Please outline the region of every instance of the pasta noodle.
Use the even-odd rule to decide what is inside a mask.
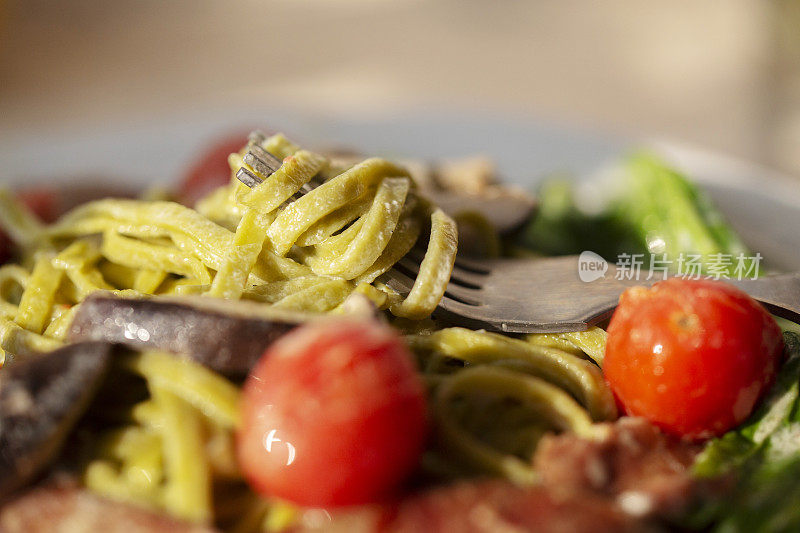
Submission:
[[[373,158],[348,168],[334,168],[324,157],[299,148],[279,135],[262,140],[262,147],[286,158],[280,168],[251,190],[233,178],[230,185],[207,198],[199,211],[166,201],[100,200],[80,206],[51,227],[42,227],[6,194],[0,200],[9,207],[2,222],[23,243],[36,243],[54,251],[37,259],[32,273],[24,275],[26,286],[20,301],[5,293],[0,303],[6,315],[28,332],[63,337],[63,323],[51,326],[55,304],[75,305],[96,290],[110,290],[134,295],[199,293],[229,299],[247,298],[288,308],[322,312],[337,308],[356,289],[399,316],[421,318],[430,315],[444,291],[455,254],[455,222],[417,196],[413,182],[405,170],[385,160]],[[402,295],[377,282],[369,291],[364,286],[372,284],[417,243],[425,227],[430,236],[424,266],[409,294]],[[239,154],[231,154],[233,171],[243,168],[258,174]],[[293,197],[314,178],[322,182],[300,198]],[[14,342],[25,342],[36,337],[16,337]],[[9,340],[1,347],[10,352]],[[0,273],[16,267],[4,266]]]
[[[530,460],[537,441],[547,430],[571,431],[591,437],[592,422],[616,418],[616,406],[598,368],[572,351],[547,346],[554,336],[546,335],[530,335],[527,341],[497,334],[460,328],[447,328],[428,334],[414,334],[406,338],[420,358],[421,366],[432,389],[433,408],[441,448],[429,453],[426,465],[432,472],[455,471],[463,475],[465,464],[468,472],[501,475],[523,485],[537,481]],[[599,328],[593,328],[588,335],[598,335]],[[475,427],[475,421],[484,421],[487,425]],[[455,456],[458,467],[451,465]]]
[[[83,478],[89,488],[107,496],[161,508],[176,516],[198,522],[208,522],[213,518],[212,499],[213,465],[206,448],[212,446],[229,448],[215,451],[214,456],[232,456],[232,439],[230,435],[236,424],[238,397],[238,388],[220,376],[196,363],[163,353],[150,351],[132,355],[124,360],[123,366],[146,379],[150,398],[134,406],[131,411],[135,424],[111,432],[101,444],[97,453],[101,457],[89,463]]]
[[[195,210],[169,201],[105,199],[84,204],[45,227],[0,189],[0,224],[21,246],[21,263],[0,266],[0,348],[12,359],[54,349],[62,343],[74,315],[85,297],[100,289],[128,296],[201,294],[211,298],[245,299],[276,307],[311,312],[346,312],[345,300],[353,293],[362,294],[393,318],[417,357],[429,388],[437,438],[423,459],[423,468],[433,476],[492,474],[524,485],[537,482],[529,460],[539,438],[547,431],[573,431],[590,437],[594,422],[615,418],[615,404],[599,370],[606,334],[601,330],[519,338],[455,327],[442,329],[430,317],[444,293],[454,264],[458,237],[456,222],[421,196],[411,176],[400,166],[376,157],[348,166],[302,149],[279,134],[269,137],[254,135],[241,152],[230,155],[231,182],[202,199]],[[113,391],[117,400],[104,407],[116,424],[95,443],[82,477],[87,487],[100,494],[154,508],[194,522],[222,524],[236,532],[289,525],[295,513],[286,503],[264,501],[246,490],[234,458],[232,444],[238,416],[239,386],[199,364],[166,353],[148,351],[124,355],[115,369],[129,377],[130,390]],[[400,293],[386,285],[393,265],[415,247],[422,257],[419,272],[408,293]],[[487,250],[496,255],[500,247],[487,223],[473,214],[463,218],[487,237]],[[264,150],[283,162],[275,172],[267,173],[246,151]],[[251,189],[234,178],[241,170],[261,181]]]

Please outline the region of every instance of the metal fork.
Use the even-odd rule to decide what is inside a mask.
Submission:
[[[281,160],[266,150],[261,147],[267,136],[263,132],[256,130],[249,134],[248,139],[248,149],[243,158],[243,162],[248,165],[262,175],[268,177],[279,169],[282,164]],[[244,167],[240,167],[236,174],[236,178],[244,184],[251,188],[255,187],[264,181],[261,177],[255,173]],[[292,198],[296,198],[313,190],[319,184],[316,180],[311,180],[303,185],[300,190]]]
[[[535,333],[577,331],[599,324],[610,317],[622,292],[633,285],[653,285],[658,279],[629,279],[625,272],[618,272],[615,265],[608,264],[604,272],[591,281],[582,281],[579,272],[579,256],[569,256],[550,258],[473,260],[458,256],[447,289],[435,313],[443,321],[470,327],[513,333]],[[800,272],[754,279],[728,280],[761,302],[774,314],[796,321],[800,320]],[[415,247],[382,277],[388,286],[403,293],[410,291],[419,270],[425,251]],[[260,131],[251,133],[244,162],[265,177],[277,171],[283,162],[260,146],[266,138]],[[235,176],[248,187],[254,187],[264,180],[246,168],[240,168]],[[294,196],[299,196],[312,190],[318,183],[311,181]],[[487,214],[491,220],[492,211],[488,210]]]
[[[504,195],[497,195],[484,198],[474,196],[440,192],[428,190],[425,194],[447,213],[468,212],[477,212],[485,216],[501,235],[510,234],[522,227],[534,213],[536,204],[532,199],[509,191]],[[251,188],[255,187],[280,168],[282,161],[277,157],[264,149],[263,144],[267,137],[260,131],[256,130],[249,135],[247,150],[243,157],[244,163],[257,172],[244,167],[237,170],[236,176],[239,181]],[[312,190],[322,183],[315,177],[303,186],[292,198],[296,199]]]
[[[604,274],[591,281],[582,281],[579,272],[579,255],[544,258],[474,260],[458,257],[447,290],[435,314],[445,322],[509,333],[536,333],[578,331],[601,323],[610,317],[622,292],[629,287],[637,285],[651,285],[663,277],[655,276],[651,279],[628,279],[629,275],[609,263]],[[794,321],[800,320],[800,272],[751,279],[737,279],[725,280],[740,288],[765,305],[770,312]],[[413,250],[390,271],[395,289],[409,287],[419,269],[421,258],[419,251]]]

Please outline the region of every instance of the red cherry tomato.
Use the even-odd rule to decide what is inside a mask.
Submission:
[[[59,215],[58,211],[56,193],[52,190],[45,187],[32,187],[21,190],[16,193],[17,198],[31,210],[38,218],[47,223],[53,222]],[[11,256],[12,241],[4,232],[0,231],[0,265],[9,260]]]
[[[16,193],[17,198],[24,204],[41,220],[46,223],[53,223],[60,214],[59,203],[55,191],[47,187],[33,187],[22,189]]]
[[[237,453],[240,466],[251,486],[264,495],[276,496],[305,506],[320,507],[368,503],[388,497],[418,464],[427,430],[425,389],[408,350],[398,335],[391,328],[371,321],[365,322],[337,319],[299,327],[271,346],[251,372],[243,388],[241,427],[237,436]]]
[[[237,134],[221,140],[203,152],[203,156],[196,161],[189,169],[178,188],[177,195],[178,201],[185,205],[192,206],[200,199],[218,187],[228,184],[231,178],[231,171],[227,159],[230,154],[238,151],[247,144],[247,134]]]
[[[627,290],[622,296],[609,325],[603,372],[613,392],[628,414],[645,417],[668,432],[692,439],[699,439],[721,434],[743,422],[773,380],[783,355],[782,333],[775,321],[762,306],[737,288],[719,281],[673,279],[657,283],[651,288],[638,287]]]

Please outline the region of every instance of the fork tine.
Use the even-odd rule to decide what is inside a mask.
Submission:
[[[302,194],[306,194],[312,191],[320,185],[319,179],[314,178],[302,185],[301,190]]]
[[[474,287],[470,283],[468,287],[459,283],[451,277],[450,283],[448,285],[445,294],[450,296],[452,300],[471,305],[480,305],[483,301],[481,291],[477,290],[479,286]],[[399,260],[397,264],[403,270],[416,276],[419,272],[420,265],[409,257],[404,257]]]
[[[263,149],[261,145],[266,138],[264,134],[258,130],[249,133],[248,142],[248,149],[243,158],[243,162],[255,171],[255,173],[244,167],[239,168],[236,173],[236,178],[248,187],[253,188],[262,183],[265,179],[275,172],[281,167],[282,163],[277,157]]]
[[[483,286],[486,280],[486,274],[478,274],[462,269],[456,264],[453,269],[451,275],[451,281],[455,281],[467,287],[477,289]]]
[[[260,146],[267,139],[267,135],[263,131],[259,130],[253,130],[248,136],[248,140],[250,144],[256,144]]]
[[[470,305],[481,305],[483,302],[482,291],[461,286],[455,283],[454,284],[452,278],[451,281],[448,285],[444,294],[454,300]]]
[[[413,260],[418,266],[422,261],[427,251],[425,247],[421,243],[419,239],[409,251],[404,258],[409,258]]]
[[[266,150],[259,144],[248,144],[248,153],[262,161],[267,165],[274,168],[276,170],[282,165],[282,160]]]
[[[485,274],[477,274],[458,267],[458,258],[451,274],[451,284],[455,282],[468,289],[480,289],[483,285],[486,279]],[[420,263],[425,252],[414,248],[405,256],[398,263],[403,269],[415,275],[419,273]],[[470,296],[465,297],[470,299]]]
[[[441,307],[450,311],[458,313],[471,313],[471,310],[476,306],[464,303],[453,299],[447,296],[444,296],[441,301],[440,306]]]
[[[240,167],[236,173],[236,178],[245,185],[251,188],[254,188],[258,185],[264,181],[254,173],[244,167]]]
[[[480,305],[483,300],[481,291],[471,287],[460,285],[451,279],[445,294],[450,296],[451,299],[469,305]],[[412,277],[416,277],[419,272],[420,265],[408,257],[404,257],[399,261],[391,271],[391,277],[400,283],[406,285],[405,290],[410,290],[413,283]]]
[[[462,303],[447,297],[443,297],[437,309],[434,314],[435,317],[442,319],[447,322],[467,327],[479,328],[483,328],[487,326],[487,322],[481,317],[481,312],[484,306],[473,306]]]
[[[385,284],[398,292],[407,294],[411,289],[414,283],[414,280],[395,268],[392,268],[383,275],[389,277]]]
[[[247,150],[243,157],[243,162],[255,171],[255,173],[246,168],[242,167],[237,171],[236,176],[241,182],[251,188],[255,187],[280,168],[282,164],[281,160],[263,148],[262,144],[266,139],[266,135],[258,129],[249,134]]]
[[[479,274],[488,274],[491,272],[491,268],[486,266],[486,260],[478,260],[468,259],[462,256],[456,256],[455,265],[464,271],[467,271]]]
[[[257,148],[254,144],[243,157],[243,162],[251,167],[259,174],[266,178],[275,172],[280,168],[281,164],[278,160],[262,150],[263,154],[266,154],[270,157],[263,158],[257,149]]]
[[[407,256],[403,256],[395,265],[395,267],[399,266],[405,271],[415,277],[419,274],[420,267],[420,263]]]

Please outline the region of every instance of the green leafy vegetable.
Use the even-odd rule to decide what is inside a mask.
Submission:
[[[589,214],[578,207],[575,198],[575,188],[571,181],[563,177],[549,180],[542,185],[537,194],[539,203],[538,214],[522,234],[522,245],[546,255],[560,255],[577,254],[585,250],[592,250],[607,258],[613,258],[619,253],[644,253],[646,249],[632,230],[632,221],[617,216],[615,212],[607,210],[599,214]]]
[[[612,261],[621,253],[654,255],[677,271],[680,261],[690,255],[698,256],[699,273],[733,276],[737,268],[743,273],[752,272],[751,253],[702,191],[684,176],[652,154],[638,153],[628,158],[621,167],[615,183],[609,185],[616,191],[597,214],[580,209],[572,183],[562,178],[547,181],[539,191],[540,211],[523,236],[523,244],[542,253],[560,255],[592,250]]]
[[[737,478],[734,488],[723,500],[711,502],[689,519],[693,525],[722,532],[759,531],[779,532],[800,531],[800,482],[800,369],[800,336],[793,332],[784,332],[787,357],[776,382],[760,406],[743,425],[717,439],[710,441],[695,463],[695,474],[703,479],[735,474]]]
[[[752,254],[701,190],[680,173],[650,154],[635,154],[626,160],[612,189],[616,191],[599,211],[590,212],[580,207],[579,193],[570,181],[560,178],[546,182],[539,192],[540,209],[538,215],[525,231],[521,243],[534,251],[553,255],[572,254],[590,249],[612,261],[622,254],[643,254],[644,267],[657,256],[674,271],[679,270],[681,257],[697,256],[698,275],[747,276],[754,274]],[[709,498],[680,521],[683,528],[725,532],[779,532],[800,531],[800,398],[800,326],[783,321],[787,357],[773,386],[758,408],[741,427],[709,442],[695,463],[694,474],[705,482],[729,487],[722,498]],[[719,263],[721,256],[728,256],[729,262]]]
[[[621,197],[615,207],[618,217],[630,221],[633,229],[651,253],[664,254],[670,259],[677,260],[680,254],[699,254],[706,263],[716,254],[749,255],[748,249],[728,225],[721,214],[699,188],[682,175],[654,156],[647,154],[636,154],[627,161],[627,193]]]
[[[713,530],[720,533],[759,532],[770,533],[795,532],[800,531],[800,508],[797,504],[800,499],[800,457],[795,457],[780,463],[767,463],[747,476],[746,484],[741,485],[734,499],[724,506],[724,514]]]

